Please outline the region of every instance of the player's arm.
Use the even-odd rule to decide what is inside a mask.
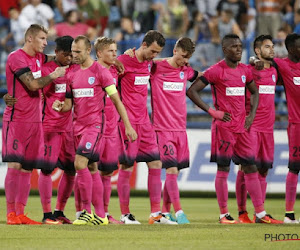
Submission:
[[[249,64],[255,66],[255,67],[257,70],[261,70],[264,69],[264,62],[256,57],[257,56],[253,56],[249,58]]]
[[[115,85],[111,85],[105,88],[106,93],[110,96],[110,98],[114,104],[120,116],[124,123],[125,127],[125,133],[129,141],[133,142],[134,141],[137,139],[137,134],[135,130],[132,127],[130,122],[125,108],[119,97],[118,93],[116,89]]]
[[[254,81],[252,81],[246,85],[251,94],[251,107],[249,115],[246,117],[245,126],[246,129],[249,129],[251,125],[252,124],[256,114],[256,111],[258,106],[259,98],[259,94],[256,85]]]
[[[115,59],[115,63],[114,64],[117,70],[119,75],[123,75],[125,70],[123,63],[117,59]]]
[[[13,106],[16,102],[17,104],[17,98],[15,98],[11,96],[7,93],[3,96],[3,99],[6,105],[9,106]]]
[[[31,72],[28,67],[28,71],[19,76],[19,78],[26,86],[29,90],[34,91],[35,91],[44,87],[51,83],[54,80],[60,77],[65,75],[66,69],[69,66],[66,66],[62,67],[57,67],[53,72],[48,75],[44,77],[39,77],[41,78],[34,79],[32,72]]]
[[[199,107],[203,110],[209,113],[213,118],[221,120],[225,122],[231,120],[231,115],[228,113],[223,111],[217,110],[215,110],[203,101],[199,94],[207,85],[208,84],[204,83],[204,77],[200,77],[199,79],[198,77],[187,91],[187,96]]]
[[[56,100],[53,102],[52,109],[58,112],[66,112],[72,109],[72,99],[70,98],[65,98],[65,100],[63,101]]]

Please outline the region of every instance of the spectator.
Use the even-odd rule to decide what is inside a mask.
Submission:
[[[282,58],[284,58],[288,56],[288,52],[285,45],[285,41],[287,34],[286,30],[282,28],[278,30],[276,37],[275,46],[274,44],[274,49],[275,57]]]
[[[25,29],[22,29],[22,25],[21,25],[19,16],[20,14],[19,10],[16,8],[11,8],[9,11],[9,18],[10,16],[9,25],[9,32],[6,37],[4,37],[1,41],[1,45],[5,47],[7,51],[8,52],[12,52],[10,51],[15,50],[22,46],[24,42],[24,39]]]
[[[194,19],[195,20],[194,25],[194,40],[196,44],[195,52],[189,61],[193,68],[198,70],[201,71],[205,70],[206,68],[216,63],[216,49],[214,44],[210,42],[212,36],[211,34],[212,24],[207,15],[200,12],[197,12]]]
[[[30,3],[25,6],[22,10],[20,14],[20,21],[23,29],[25,30],[32,24],[39,24],[45,27],[46,28],[52,28],[54,25],[54,13],[53,11],[47,4],[41,3],[41,0],[30,0]]]
[[[121,0],[109,0],[109,13],[108,25],[109,33],[107,36],[111,37],[115,37],[116,35],[120,30],[121,12]]]
[[[295,28],[294,28],[293,32],[299,34],[300,34],[300,8],[299,8],[295,11],[294,18]]]
[[[269,34],[273,37],[277,37],[276,36],[277,31],[281,28],[282,20],[281,15],[281,11],[289,2],[289,0],[257,0],[256,5],[258,13],[257,26],[258,31],[258,35],[265,34]]]
[[[71,10],[76,10],[78,9],[77,2],[76,0],[56,0],[56,7],[59,11],[62,17],[65,17],[66,13],[70,11]]]
[[[153,30],[155,26],[155,11],[159,11],[161,9],[163,5],[159,2],[154,0],[138,0],[140,1],[135,0],[134,3],[134,22],[135,28],[138,32],[145,33],[149,31],[149,30]]]
[[[247,7],[244,1],[240,0],[222,0],[218,3],[217,8],[218,14],[220,15],[223,10],[231,10],[233,14],[233,16],[235,20],[239,25],[243,32],[244,31],[246,30],[247,22]]]
[[[162,8],[161,10],[158,28],[161,31],[165,38],[178,39],[178,37],[184,36],[186,33],[188,26],[188,11],[186,6],[182,4],[181,0],[168,0],[167,5]]]
[[[96,36],[96,30],[93,28],[84,23],[79,22],[79,18],[78,11],[76,10],[70,10],[70,11],[66,13],[66,20],[65,22],[56,24],[54,28],[50,30],[49,35],[56,36],[70,36],[74,38],[78,36],[79,35],[83,35],[87,36],[90,40],[94,40]]]
[[[219,0],[196,0],[196,3],[198,11],[209,16],[209,17],[216,16],[217,16],[217,6],[219,2]]]
[[[118,41],[118,50],[120,51],[120,55],[121,54],[126,50],[133,47],[138,47],[140,42],[139,40],[141,37],[141,33],[136,31],[134,28],[133,22],[131,18],[129,17],[122,17],[121,20],[121,31],[116,35],[115,40],[117,43]]]
[[[247,39],[254,40],[255,36],[256,26],[256,9],[254,8],[249,8],[248,11],[248,18],[247,16],[248,22],[247,27],[245,33],[245,38]]]
[[[96,29],[98,29],[98,36],[102,36],[107,26],[108,19],[109,13],[109,8],[107,4],[102,1],[98,0],[77,0],[78,8],[82,15],[81,16],[86,24]]]

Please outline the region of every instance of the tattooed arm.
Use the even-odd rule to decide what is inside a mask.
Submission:
[[[29,71],[19,76],[19,78],[26,86],[29,90],[34,91],[35,91],[42,88],[46,86],[54,80],[57,79],[57,78],[65,75],[66,69],[69,66],[64,66],[66,67],[57,67],[53,72],[48,75],[44,77],[39,77],[41,78],[34,79],[33,75],[31,71]]]

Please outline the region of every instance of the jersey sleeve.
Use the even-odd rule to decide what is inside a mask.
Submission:
[[[70,78],[70,74],[69,72],[66,76],[66,92],[65,96],[66,98],[70,98],[74,97],[72,95],[72,91]]]
[[[10,68],[13,73],[17,75],[17,77],[19,77],[25,73],[31,71],[25,58],[19,55],[14,54],[9,58],[10,60],[6,63],[8,63]]]
[[[101,70],[103,71],[98,71],[98,76],[100,79],[100,83],[101,81],[102,88],[105,88],[111,85],[114,85],[114,81],[112,75],[109,71],[109,70],[105,68],[105,69]]]
[[[198,75],[198,71],[194,70],[192,67],[188,67],[187,70],[187,75],[188,75],[187,79],[191,82],[193,82],[195,79],[196,81],[196,79]]]
[[[246,66],[245,68],[246,72],[246,84],[250,84],[253,80],[253,76],[252,72],[250,68]]]
[[[214,84],[216,81],[216,73],[215,68],[214,66],[210,66],[212,67],[208,68],[200,78],[204,84],[205,83],[206,85],[210,84]]]

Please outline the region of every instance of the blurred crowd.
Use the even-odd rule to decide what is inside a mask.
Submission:
[[[182,36],[187,36],[193,39],[197,44],[196,52],[191,61],[192,66],[202,70],[213,64],[222,58],[222,52],[220,42],[223,36],[228,33],[234,33],[238,35],[244,40],[252,41],[254,37],[260,34],[271,34],[276,41],[276,56],[284,58],[287,54],[284,44],[284,40],[287,34],[293,32],[300,33],[300,0],[163,0],[4,0],[0,2],[0,51],[9,52],[23,45],[24,31],[33,23],[41,24],[49,29],[49,35],[48,40],[54,40],[57,36],[70,35],[74,37],[81,34],[88,36],[92,40],[103,35],[113,38],[119,42],[119,53],[132,46],[141,38],[144,33],[151,29],[158,29],[167,39],[167,44],[161,56],[171,56],[175,38],[175,40]]]

